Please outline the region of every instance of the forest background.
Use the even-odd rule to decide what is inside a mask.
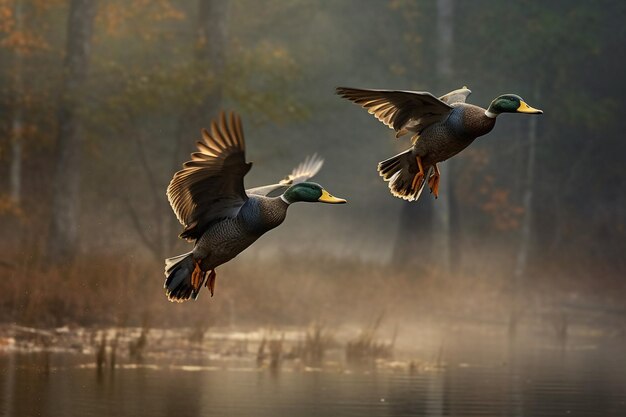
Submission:
[[[0,320],[42,326],[152,323],[163,327],[200,320],[212,325],[305,324],[311,321],[363,321],[383,313],[397,319],[430,316],[509,322],[524,315],[553,310],[573,314],[624,314],[626,263],[626,181],[623,107],[626,61],[619,53],[626,39],[626,3],[606,0],[505,1],[401,0],[318,2],[299,0],[110,0],[0,0]],[[316,181],[350,202],[344,206],[298,205],[291,208],[287,221],[229,264],[219,268],[215,298],[203,293],[195,303],[171,304],[163,291],[163,259],[189,250],[190,245],[176,238],[181,229],[165,198],[166,185],[191,152],[202,127],[207,127],[222,108],[242,114],[249,160],[255,164],[246,178],[247,188],[277,181],[308,155],[318,153],[326,162]],[[474,92],[467,101],[486,107],[495,96],[512,91],[546,113],[540,117],[503,115],[493,132],[444,165],[445,180],[439,200],[425,194],[416,204],[393,198],[376,171],[376,163],[409,146],[363,110],[333,95],[336,86],[418,90],[442,95],[465,84]]]

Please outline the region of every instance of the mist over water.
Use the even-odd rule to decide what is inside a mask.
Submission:
[[[625,416],[626,257],[626,182],[623,104],[626,60],[619,52],[626,42],[626,2],[614,0],[518,0],[339,0],[157,0],[64,1],[0,0],[0,246],[0,416],[194,415],[273,416]],[[285,222],[218,270],[214,298],[204,288],[195,302],[169,303],[164,293],[163,259],[190,251],[193,244],[177,238],[182,228],[168,203],[165,188],[220,111],[236,111],[242,117],[247,161],[254,164],[243,181],[246,188],[275,183],[314,152],[326,161],[314,180],[348,205],[292,204]],[[467,102],[486,108],[499,94],[512,93],[545,112],[540,116],[500,114],[494,130],[442,165],[443,179],[438,200],[426,191],[411,204],[392,196],[376,169],[378,163],[409,148],[410,144],[358,106],[334,94],[337,86],[424,91],[439,96],[466,85],[472,92]]]
[[[280,415],[318,416],[326,415],[343,416],[547,416],[564,415],[587,416],[622,416],[626,410],[626,365],[620,356],[620,343],[591,336],[572,336],[565,345],[544,334],[526,335],[522,340],[512,341],[492,328],[461,328],[443,330],[445,339],[439,347],[429,346],[427,333],[422,333],[422,341],[404,340],[394,361],[384,366],[380,363],[349,364],[335,351],[330,352],[324,365],[312,368],[286,359],[278,368],[255,363],[252,353],[229,357],[200,358],[176,356],[159,357],[149,355],[139,363],[118,363],[116,369],[98,369],[90,356],[56,353],[17,353],[0,355],[2,382],[0,393],[0,416],[25,415],[87,416],[108,415],[192,416],[197,415],[269,416]]]

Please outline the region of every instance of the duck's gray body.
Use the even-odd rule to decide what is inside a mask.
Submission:
[[[471,92],[466,86],[438,98],[427,92],[402,91],[398,90],[374,90],[339,87],[336,93],[360,105],[386,125],[396,131],[396,138],[412,132],[413,146],[404,152],[379,163],[378,170],[383,179],[389,182],[390,191],[394,196],[410,201],[418,199],[425,184],[431,175],[439,176],[436,164],[454,156],[471,144],[476,138],[489,132],[495,124],[495,118],[487,117],[485,109],[464,102]],[[419,166],[418,158],[421,162],[422,170]]]
[[[249,199],[244,203],[236,217],[220,220],[211,225],[197,241],[192,253],[194,260],[200,261],[202,271],[210,271],[231,260],[255,242],[262,235],[281,224],[286,216],[288,204],[279,197],[274,198],[256,195],[249,195]]]
[[[255,242],[258,238],[284,221],[289,204],[283,197],[269,197],[270,192],[283,191],[296,184],[301,186],[319,171],[324,161],[316,156],[308,158],[278,183],[245,190],[243,180],[253,164],[246,162],[243,131],[239,117],[233,113],[228,118],[222,113],[220,120],[212,123],[210,131],[202,130],[203,141],[197,143],[198,151],[193,153],[190,160],[183,165],[183,169],[175,174],[168,187],[167,194],[171,206],[184,228],[179,237],[195,242],[194,249],[190,252],[165,260],[165,287],[167,297],[172,301],[180,302],[197,297],[204,282],[213,293],[216,268],[234,258]]]
[[[171,301],[183,301],[191,298],[196,299],[200,289],[198,285],[193,285],[192,277],[195,265],[199,265],[203,282],[209,270],[213,273],[217,267],[230,261],[254,243],[257,239],[270,230],[278,226],[284,221],[289,205],[279,197],[274,198],[255,194],[247,194],[247,198],[237,213],[232,216],[216,220],[209,225],[195,243],[194,248],[191,252],[172,258],[167,259],[165,271],[167,278],[165,282],[166,293]]]
[[[485,115],[485,109],[474,105],[463,103],[452,103],[453,108],[449,115],[444,121],[434,123],[423,130],[414,144],[412,151],[412,156],[420,156],[426,171],[435,164],[446,160],[454,156],[466,148],[477,138],[490,132],[495,125],[495,118],[490,118]]]
[[[452,108],[448,116],[427,126],[413,137],[413,147],[402,153],[379,163],[378,169],[380,174],[389,184],[389,188],[394,196],[411,201],[418,199],[430,173],[436,168],[436,164],[444,161],[456,155],[470,145],[476,138],[486,134],[492,130],[495,124],[495,118],[491,118],[485,115],[485,110],[480,107],[464,103],[451,103]],[[423,170],[427,174],[416,182],[414,178],[420,170],[417,162],[418,156],[421,161]]]
[[[493,129],[497,115],[504,112],[511,113],[543,114],[541,110],[530,107],[519,96],[512,94],[502,95],[493,100],[488,109],[465,103],[471,92],[466,86],[438,98],[427,92],[395,90],[381,90],[338,87],[337,94],[361,106],[390,128],[395,130],[396,138],[412,132],[413,147],[378,164],[378,172],[389,185],[390,191],[394,196],[410,201],[418,199],[426,183],[436,198],[438,194],[440,174],[437,164],[454,156],[471,144],[475,139],[488,133]]]

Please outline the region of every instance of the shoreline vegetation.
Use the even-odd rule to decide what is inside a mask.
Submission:
[[[3,268],[0,283],[0,322],[36,328],[82,327],[89,328],[109,327],[192,328],[206,332],[210,328],[221,327],[238,328],[270,326],[283,327],[305,327],[314,322],[343,324],[348,323],[371,328],[384,317],[384,326],[392,329],[398,323],[425,320],[453,320],[459,323],[496,323],[511,327],[532,323],[546,323],[554,329],[580,325],[621,328],[626,316],[619,287],[611,296],[599,284],[594,288],[593,281],[570,280],[566,277],[555,275],[549,280],[541,279],[551,271],[548,267],[516,292],[512,292],[511,277],[500,264],[486,265],[469,273],[447,275],[433,268],[413,266],[401,268],[351,259],[309,254],[285,254],[277,257],[261,259],[246,255],[220,269],[214,298],[203,293],[196,302],[172,303],[164,298],[162,266],[154,261],[123,260],[119,257],[82,257],[66,268],[49,268],[27,256],[10,268]]]
[[[460,325],[448,320],[434,321],[430,320],[404,331],[397,325],[392,329],[378,327],[386,322],[382,315],[366,327],[348,326],[329,327],[320,323],[313,323],[308,326],[260,327],[231,328],[227,327],[152,328],[147,326],[137,327],[86,327],[66,326],[55,328],[38,328],[9,324],[0,324],[0,354],[18,354],[69,355],[80,357],[81,367],[96,368],[99,372],[136,367],[176,367],[186,370],[195,370],[227,368],[288,369],[296,371],[348,371],[352,369],[415,373],[446,368],[448,349],[454,346],[454,340],[474,340],[473,344],[489,348],[513,343],[517,345],[564,353],[568,350],[594,349],[626,339],[624,328],[606,326],[600,329],[596,326],[577,325],[564,330],[553,323],[530,323],[513,340],[502,323],[467,323]]]

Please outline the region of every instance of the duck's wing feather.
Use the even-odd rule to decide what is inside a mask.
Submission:
[[[467,98],[471,94],[471,90],[470,90],[465,86],[461,88],[450,92],[438,99],[448,104],[459,103],[465,103]]]
[[[432,124],[446,119],[453,107],[427,92],[388,90],[359,89],[343,87],[338,87],[336,91],[338,95],[352,101],[366,109],[380,121],[398,132],[403,131],[408,122],[411,121],[411,130],[419,133],[426,127]]]
[[[275,191],[279,190],[283,191],[292,185],[306,181],[318,173],[325,161],[316,154],[311,155],[313,156],[307,156],[303,162],[293,169],[291,173],[284,178],[279,183],[253,188],[246,190],[246,193],[250,195],[252,194],[265,196]]]
[[[197,142],[198,151],[191,154],[191,160],[183,164],[183,169],[175,174],[167,189],[167,196],[171,206],[181,224],[185,227],[181,237],[189,239],[198,239],[210,224],[219,219],[236,216],[239,210],[248,198],[244,188],[243,179],[253,164],[245,162],[245,142],[240,117],[233,112],[227,117],[222,111],[218,122],[212,121],[210,132],[205,129],[201,130],[203,141]]]

